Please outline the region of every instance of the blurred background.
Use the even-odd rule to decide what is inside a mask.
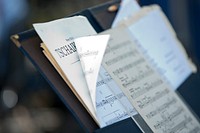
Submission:
[[[79,132],[83,132],[76,121],[54,92],[29,61],[10,40],[10,36],[28,29],[32,28],[32,24],[38,22],[45,22],[64,17],[83,9],[108,1],[109,0],[0,0],[0,133],[50,133]],[[140,5],[159,4],[162,8],[171,22],[179,38],[197,65],[199,64],[200,54],[200,45],[197,44],[200,42],[200,0],[140,0]]]

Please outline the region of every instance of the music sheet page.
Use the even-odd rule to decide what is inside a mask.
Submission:
[[[177,38],[175,33],[170,24],[164,15],[161,11],[157,6],[156,6],[149,7],[149,10],[146,8],[143,9],[131,19],[131,18],[122,24],[126,23],[127,27],[132,35],[134,35],[132,37],[136,39],[138,41],[138,45],[143,53],[151,62],[153,65],[159,72],[169,83],[172,87],[173,90],[177,89],[189,76],[192,73],[194,66],[189,59],[183,47],[184,46],[181,46],[180,42]],[[146,9],[149,12],[145,12]]]
[[[110,34],[111,38],[108,44],[103,60],[102,64],[106,70],[128,98],[131,103],[149,126],[153,132],[174,132],[178,133],[189,132],[200,132],[200,125],[197,120],[178,96],[175,92],[170,89],[169,87],[159,75],[152,67],[148,61],[144,57],[138,49],[137,40],[135,40],[130,36],[130,32],[123,27],[118,27],[118,28],[107,31],[101,34]]]

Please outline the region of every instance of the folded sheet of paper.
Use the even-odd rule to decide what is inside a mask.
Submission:
[[[87,37],[78,38],[74,40],[80,60],[82,66],[83,72],[85,76],[88,87],[91,94],[91,97],[96,111],[96,85],[99,71],[104,53],[108,42],[109,36],[110,35],[103,35],[101,36],[90,36],[89,38],[89,42]]]

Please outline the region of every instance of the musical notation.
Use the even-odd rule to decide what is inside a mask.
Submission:
[[[133,107],[132,107],[127,98],[117,85],[115,83],[108,73],[105,71],[103,67],[101,67],[100,70],[99,75],[96,86],[96,109],[97,115],[101,122],[102,121],[107,125],[109,125],[119,121],[127,118],[136,114],[137,113]],[[123,103],[125,103],[125,109]]]
[[[149,126],[153,132],[178,132],[178,130],[185,128],[185,124],[187,123],[187,130],[185,129],[184,131],[190,132],[194,130],[200,131],[198,127],[200,127],[199,123],[175,92],[171,90],[169,85],[159,75],[152,67],[149,63],[140,52],[135,41],[131,42],[126,40],[131,40],[131,38],[123,27],[117,27],[120,29],[113,29],[109,31],[105,32],[111,34],[112,38],[108,46],[110,50],[109,52],[105,53],[103,61],[103,66],[122,90],[123,92],[128,98],[131,103]],[[134,56],[130,54],[126,54],[131,51],[129,50],[138,51]],[[112,61],[114,59],[118,59],[117,62],[108,64],[108,61]],[[124,45],[127,43],[125,47],[121,47],[120,43]],[[183,119],[183,115],[184,116],[190,119]],[[192,124],[188,124],[190,120]],[[120,33],[115,31],[116,30],[120,31]],[[124,58],[117,58],[122,57]]]
[[[171,105],[176,103],[176,99],[172,98],[170,101],[170,99],[165,103],[159,107],[152,111],[147,114],[146,117],[149,119],[157,115],[157,114],[161,114],[159,113],[163,112],[163,109],[164,111],[167,107],[168,109],[170,105],[171,107]]]
[[[140,80],[144,80],[144,78],[146,78],[152,75],[153,74],[153,70],[151,69],[144,70],[146,69],[140,70],[139,68],[138,72],[135,72],[137,73],[131,76],[127,76],[125,73],[124,75],[122,74],[119,76],[118,76],[122,83],[123,87],[128,88],[130,87],[128,86],[131,86],[136,83],[142,81]],[[127,69],[126,71],[128,71]]]
[[[124,66],[120,67],[117,69],[112,72],[116,75],[120,75],[119,74],[123,73],[123,72],[133,68],[134,67],[146,61],[143,59],[139,59],[134,62],[128,63],[130,64],[125,64]]]
[[[137,52],[138,51],[132,51],[128,52],[126,54],[120,55],[105,62],[108,66],[111,65],[112,65],[120,61],[121,60],[129,57],[130,58],[132,56],[136,56]]]
[[[135,99],[136,98],[145,93],[146,92],[147,92],[152,89],[157,87],[163,84],[163,81],[160,79],[156,79],[155,81],[149,82],[151,83],[146,82],[142,85],[140,87],[132,88],[129,90],[131,94],[131,98]]]
[[[118,50],[119,50],[124,47],[127,47],[130,42],[130,40],[125,41],[127,42],[118,43],[117,42],[115,46],[111,47],[108,46],[106,49],[105,54]],[[111,37],[110,42],[112,39]]]
[[[106,104],[110,104],[108,105],[112,106],[113,102],[118,99],[117,98],[116,96],[109,96],[111,97],[107,98],[106,99],[99,102],[96,102],[96,108],[102,107],[106,105]]]
[[[179,131],[180,133],[181,129],[183,131],[185,127],[185,130],[187,130],[187,124],[192,122],[192,118],[190,117],[185,116],[184,120],[179,123],[170,129],[167,130],[170,132],[175,132]],[[198,129],[195,129],[198,127],[195,127],[192,131],[191,129],[191,133],[193,132],[194,133],[193,131]],[[166,130],[165,132],[167,132]]]
[[[109,125],[117,121],[119,121],[123,119],[124,118],[130,117],[129,116],[125,111],[123,112],[119,112],[121,111],[117,110],[113,112],[112,112],[109,114],[103,117],[103,119],[107,125]],[[109,120],[106,119],[110,118],[109,119]],[[111,118],[113,119],[110,119]]]
[[[147,95],[142,96],[142,98],[140,100],[136,101],[138,103],[138,107],[142,109],[149,105],[150,105],[161,98],[169,93],[169,90],[167,89],[163,89],[165,90],[158,92],[160,91],[156,92],[155,96],[145,96]]]
[[[176,119],[178,115],[182,114],[183,110],[183,108],[181,107],[177,107],[177,109],[173,112],[169,114],[167,113],[165,114],[161,114],[162,120],[155,122],[158,123],[154,125],[155,129],[159,129],[162,128],[162,127],[167,125],[168,124],[170,123],[168,122],[173,122],[174,120],[175,119]]]
[[[108,73],[103,67],[102,65],[100,68],[98,79],[96,85],[96,110],[98,115],[102,122],[108,125],[112,124],[116,122],[127,118],[133,116],[137,113],[133,107],[130,103],[127,98]]]

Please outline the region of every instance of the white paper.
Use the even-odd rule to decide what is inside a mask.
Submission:
[[[161,14],[160,10],[157,10],[159,9],[148,12],[145,16],[141,17],[134,22],[129,22],[128,27],[130,34],[132,34],[134,39],[136,39],[140,48],[149,60],[161,75],[164,75],[164,77],[170,84],[174,90],[178,88],[188,77],[192,72],[190,61],[188,61],[188,58],[184,52],[185,52],[181,46],[175,35],[175,31],[174,33],[169,25],[170,25]]]
[[[140,10],[140,6],[139,5],[136,1],[137,0],[122,0],[118,11],[116,16],[112,24],[112,29],[114,26],[115,28],[117,24],[124,19],[125,19],[131,16],[136,12]]]
[[[74,40],[74,38],[96,34],[95,30],[93,28],[85,17],[80,16],[76,16],[76,17],[67,18],[56,20],[51,22],[36,24],[33,25],[36,31],[39,35],[42,40],[45,44],[56,61],[65,74],[68,80],[69,80],[68,84],[69,86],[74,88],[75,90],[71,89],[90,113],[97,123],[99,124],[96,115],[92,102],[90,95],[82,69],[78,55],[76,51]]]
[[[103,57],[108,41],[109,37],[109,35],[100,35],[96,36],[92,36],[79,38],[75,39],[75,42],[77,50],[81,63],[82,67],[86,80],[91,96],[95,109],[96,111],[96,85],[99,71]]]
[[[131,103],[149,126],[153,132],[157,132],[161,133],[170,132],[178,133],[187,132],[200,132],[200,125],[197,120],[178,96],[170,88],[164,81],[160,76],[152,67],[139,50],[137,44],[138,42],[131,37],[128,30],[123,27],[119,27],[116,29],[112,29],[103,33],[106,34],[110,34],[111,38],[110,40],[103,59],[103,65],[106,70],[128,98]]]

